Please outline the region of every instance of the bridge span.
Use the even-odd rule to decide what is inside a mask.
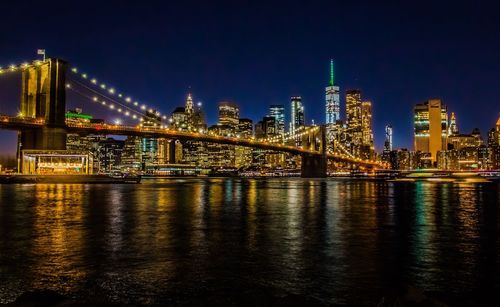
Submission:
[[[117,135],[172,139],[188,141],[197,141],[239,146],[290,153],[296,155],[308,155],[314,157],[322,157],[323,151],[310,150],[278,143],[235,137],[227,137],[207,134],[194,132],[185,132],[172,129],[108,124],[83,124],[67,123],[65,129],[68,133],[72,133],[82,135]],[[34,129],[38,129],[46,125],[43,119],[36,119],[4,116],[0,116],[0,129],[17,130]],[[368,168],[384,168],[384,165],[375,161],[368,161],[349,157],[345,155],[333,153],[326,153],[326,158],[333,161],[351,163]],[[316,127],[320,130],[320,125]]]

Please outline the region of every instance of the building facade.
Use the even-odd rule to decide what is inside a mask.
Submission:
[[[269,109],[269,116],[275,118],[276,126],[276,134],[280,135],[284,135],[285,133],[285,110],[284,105],[271,105]]]
[[[416,151],[426,152],[431,154],[431,160],[436,163],[438,151],[447,149],[448,123],[448,118],[446,105],[443,104],[440,99],[431,99],[421,104],[417,104],[414,109],[414,147]]]
[[[332,59],[330,62],[330,74],[329,85],[325,88],[326,112],[326,124],[335,124],[340,118],[340,98],[339,91],[340,93],[339,86],[335,85],[334,70],[334,64]]]
[[[291,115],[290,130],[291,134],[295,134],[295,131],[300,127],[306,126],[305,125],[305,120],[304,107],[302,103],[302,98],[299,96],[292,96],[291,99]]]

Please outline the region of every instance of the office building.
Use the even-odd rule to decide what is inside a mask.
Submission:
[[[386,125],[385,128],[385,135],[384,150],[388,151],[392,151],[393,149],[393,129],[392,125]]]
[[[372,118],[372,103],[369,101],[364,101],[362,104],[361,114],[362,116],[361,120],[362,136],[362,143],[363,145],[373,147],[373,141]]]
[[[275,118],[276,126],[276,134],[279,135],[284,135],[285,131],[285,110],[284,105],[271,105],[269,111],[269,116],[273,117]]]
[[[440,99],[431,99],[421,104],[417,104],[414,109],[414,146],[416,151],[426,152],[431,154],[431,159],[434,163],[437,158],[437,153],[438,151],[447,149],[448,121],[447,109]]]
[[[458,126],[457,126],[455,113],[453,112],[452,112],[448,131],[448,135],[455,135],[459,134]]]
[[[121,164],[122,154],[125,142],[124,140],[116,140],[112,138],[106,138],[108,139],[102,140],[98,143],[98,154],[97,158],[99,165],[99,172],[108,172],[114,169],[118,169]]]
[[[235,146],[235,167],[239,169],[246,169],[252,165],[252,155],[253,149],[248,147],[240,146]],[[236,132],[238,137],[245,139],[251,139],[253,136],[253,120],[246,118],[240,118],[238,127]]]
[[[290,130],[291,134],[295,134],[295,131],[300,127],[304,126],[305,122],[304,107],[302,103],[302,98],[299,96],[292,96],[291,99],[291,115]]]
[[[218,124],[221,125],[226,125],[235,128],[238,126],[239,122],[239,108],[236,104],[229,102],[222,102],[219,104],[218,111]]]
[[[330,62],[330,74],[329,85],[325,88],[326,110],[326,124],[335,124],[340,118],[340,103],[339,86],[335,85],[334,70],[334,64],[332,59]]]
[[[346,91],[346,124],[347,132],[350,136],[352,140],[353,145],[360,146],[363,142],[362,117],[362,110],[361,91],[356,89]]]
[[[232,168],[236,167],[236,156],[235,147],[237,146],[225,144],[207,143],[207,152],[211,167],[220,168]],[[208,135],[230,137],[234,137],[236,134],[236,129],[231,125],[226,125],[216,124],[218,125],[213,125],[208,128]]]

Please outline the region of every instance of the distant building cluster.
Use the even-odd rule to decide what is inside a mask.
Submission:
[[[374,145],[372,102],[358,89],[346,89],[345,94],[345,116],[341,115],[341,101],[340,88],[335,81],[334,62],[330,61],[329,80],[325,90],[325,122],[322,131],[326,131],[326,146],[328,153],[347,158],[342,161],[379,161],[396,170],[409,170],[431,168],[446,170],[482,170],[500,169],[500,119],[489,132],[487,140],[483,140],[479,130],[475,129],[468,134],[460,133],[457,117],[453,112],[449,115],[447,107],[440,99],[431,99],[414,107],[414,150],[394,148],[393,139],[393,128],[390,124],[385,127],[385,139],[382,153],[377,155]],[[18,152],[22,152],[22,172],[30,174],[61,173],[109,173],[115,171],[137,171],[154,175],[197,175],[214,173],[232,173],[241,171],[256,172],[292,172],[300,168],[302,159],[289,153],[190,139],[169,139],[150,136],[130,136],[117,139],[99,135],[82,135],[73,133],[61,134],[57,137],[66,137],[66,150],[52,151],[24,150],[21,140],[18,145]],[[306,134],[307,129],[315,125],[314,120],[307,124],[303,98],[298,95],[290,96],[287,116],[285,104],[271,104],[263,117],[255,122],[251,119],[243,117],[239,105],[231,101],[218,102],[218,119],[216,124],[207,125],[201,102],[195,103],[190,92],[183,105],[177,107],[169,114],[160,115],[156,110],[145,108],[139,125],[146,129],[166,128],[164,120],[168,120],[168,128],[187,133],[204,134],[213,137],[231,137],[298,147],[309,146],[304,138],[309,138],[308,144],[319,144],[310,140],[316,140],[317,136]],[[65,112],[65,121],[73,125],[104,124],[103,121],[83,113],[81,108]],[[329,171],[357,169],[356,163],[330,161],[328,165]],[[21,114],[30,115],[36,111],[30,95],[23,98]],[[25,136],[25,143],[31,139]],[[58,113],[63,115],[64,109]]]
[[[391,168],[399,170],[409,170],[425,168],[435,168],[443,170],[487,170],[500,169],[500,118],[492,129],[488,133],[487,141],[483,140],[479,129],[474,129],[469,133],[460,133],[457,122],[457,117],[453,111],[449,117],[447,106],[439,99],[431,99],[421,104],[417,104],[414,109],[414,150],[401,149],[393,150],[392,145],[392,127],[387,125],[385,144],[382,159],[390,164]]]

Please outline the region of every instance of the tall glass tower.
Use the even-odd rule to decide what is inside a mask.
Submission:
[[[304,111],[304,107],[302,103],[302,98],[299,96],[295,96],[291,97],[291,122],[290,129],[291,134],[295,134],[296,129],[300,127],[305,125]]]
[[[284,105],[270,105],[269,112],[269,116],[274,117],[276,121],[276,133],[282,135],[284,135],[285,127],[285,110]]]
[[[332,124],[336,123],[336,121],[340,119],[340,106],[339,91],[339,87],[335,85],[334,74],[334,69],[333,58],[330,62],[330,75],[329,86],[325,87],[326,109],[326,124]]]

